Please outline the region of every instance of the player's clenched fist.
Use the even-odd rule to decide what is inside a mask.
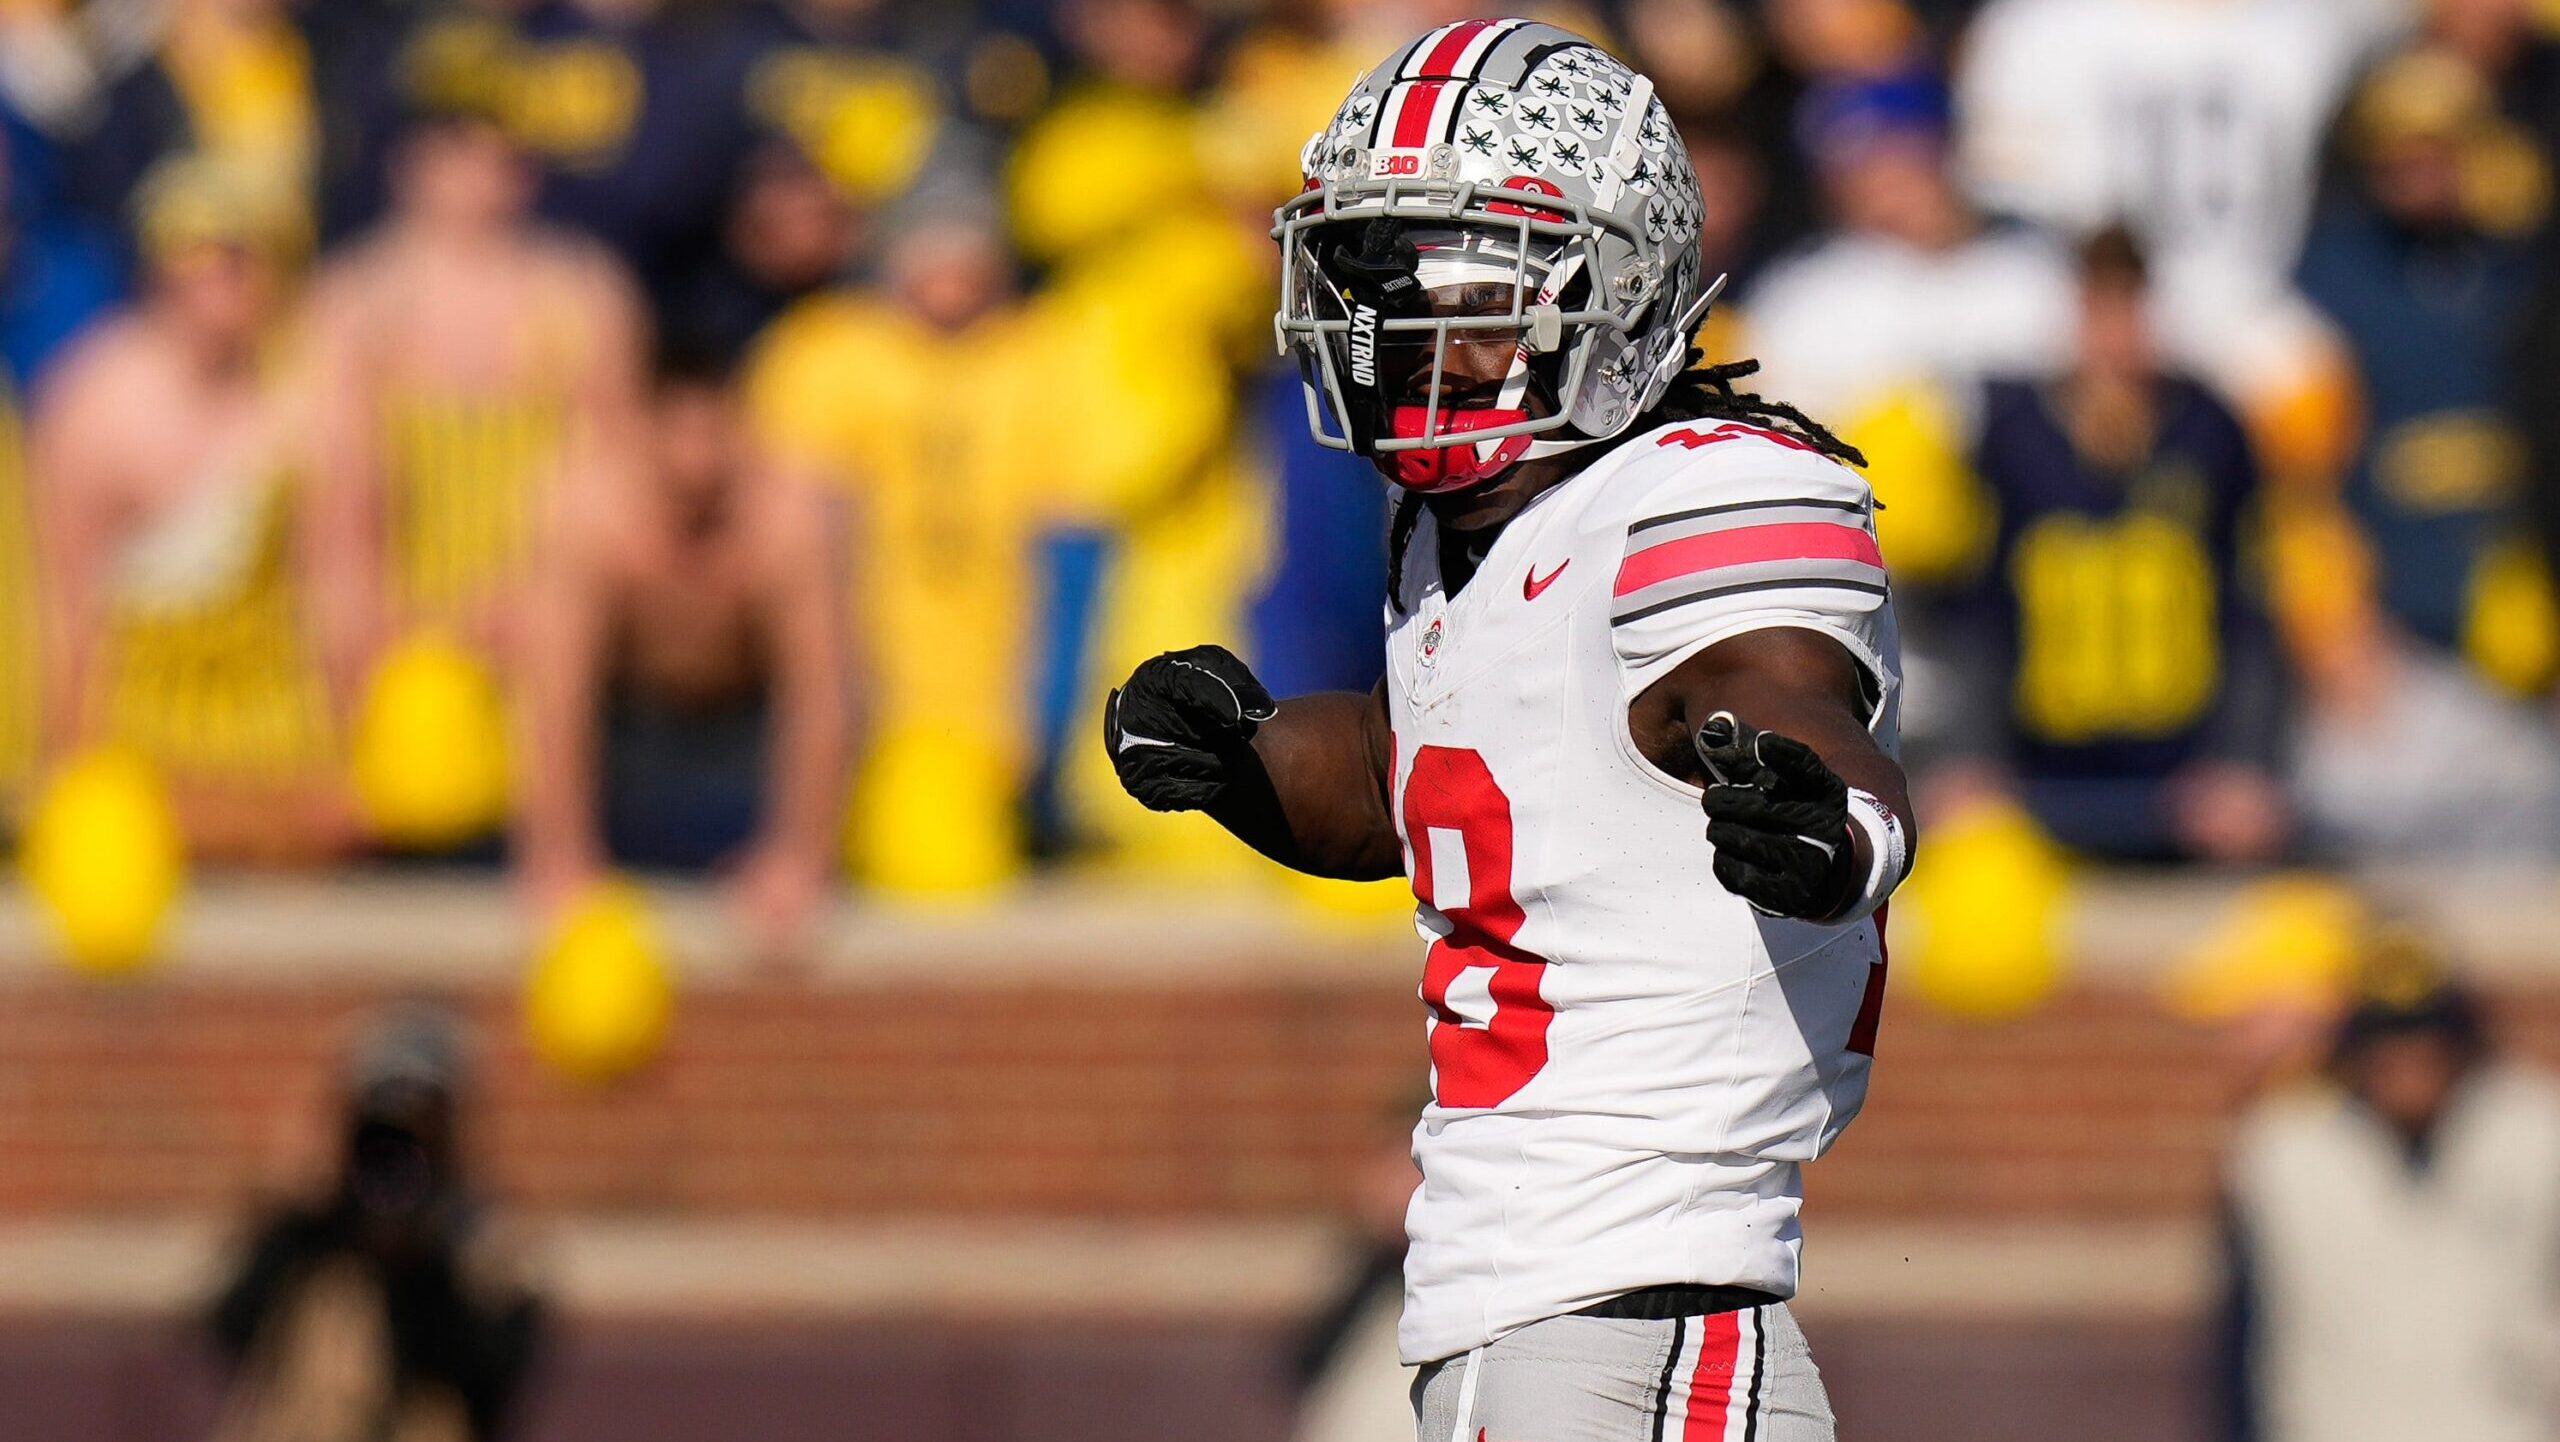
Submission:
[[[1856,879],[1847,785],[1808,745],[1784,735],[1756,730],[1727,712],[1717,712],[1698,731],[1694,745],[1711,778],[1702,802],[1708,818],[1707,837],[1715,849],[1714,873],[1727,889],[1765,913],[1804,920],[1825,921],[1848,907]]]
[[[1212,806],[1243,767],[1257,766],[1248,745],[1258,726],[1277,715],[1277,704],[1244,662],[1222,647],[1207,645],[1159,655],[1141,664],[1107,702],[1103,734],[1116,774],[1127,792],[1150,809],[1160,811],[1194,810]]]

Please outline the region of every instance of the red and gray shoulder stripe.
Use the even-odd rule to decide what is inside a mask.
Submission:
[[[1679,1319],[1656,1395],[1651,1442],[1758,1442],[1767,1346],[1762,1308]]]
[[[1502,42],[1531,23],[1516,19],[1476,19],[1447,25],[1421,36],[1390,64],[1393,81],[1383,96],[1370,135],[1371,147],[1418,148],[1449,140],[1461,95]]]
[[[1633,523],[1613,590],[1613,623],[1625,624],[1680,607],[1743,594],[1809,589],[1859,593],[1880,598],[1889,594],[1886,573],[1865,503],[1836,498],[1802,496],[1744,501],[1661,514]]]

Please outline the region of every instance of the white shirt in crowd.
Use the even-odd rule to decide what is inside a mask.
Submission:
[[[2463,1085],[2440,1124],[2429,1166],[2413,1170],[2398,1137],[2370,1113],[2329,1088],[2303,1089],[2270,1097],[2243,1119],[2229,1163],[2235,1219],[2250,1266],[2254,1323],[2249,1363],[2265,1442],[2546,1442],[2560,1434],[2560,1089],[2538,1076],[2492,1066]]]
[[[1739,303],[1752,354],[1764,368],[1754,384],[1836,424],[1851,424],[1897,388],[1928,382],[1959,398],[1987,376],[2050,373],[2067,362],[2074,330],[2075,282],[2069,257],[2056,242],[2030,230],[1987,231],[1956,247],[1934,252],[1879,234],[1841,233],[1774,265]]]
[[[2317,323],[2291,292],[2291,274],[2310,221],[2327,132],[2361,64],[2402,19],[2403,0],[1992,0],[1971,31],[1957,80],[1959,168],[1974,197],[1987,208],[2080,235],[2119,221],[2133,229],[2151,253],[2165,343],[2176,354],[2195,358],[2226,391],[2243,395],[2272,388],[2317,334]]]

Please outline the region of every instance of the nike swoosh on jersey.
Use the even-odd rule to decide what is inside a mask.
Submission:
[[[1535,601],[1570,565],[1569,557],[1542,578],[1537,576],[1533,566],[1525,576],[1523,590],[1524,600]]]

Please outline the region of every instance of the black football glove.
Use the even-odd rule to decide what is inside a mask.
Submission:
[[[1693,743],[1712,780],[1703,797],[1708,839],[1715,848],[1714,874],[1726,888],[1766,914],[1810,921],[1826,920],[1848,907],[1856,881],[1845,783],[1808,745],[1781,734],[1756,730],[1727,712],[1717,712],[1698,731]]]
[[[1199,810],[1212,805],[1245,767],[1259,767],[1249,744],[1259,724],[1277,715],[1276,702],[1243,662],[1221,646],[1205,645],[1153,657],[1140,665],[1107,702],[1103,737],[1122,787],[1142,804],[1155,811]]]

